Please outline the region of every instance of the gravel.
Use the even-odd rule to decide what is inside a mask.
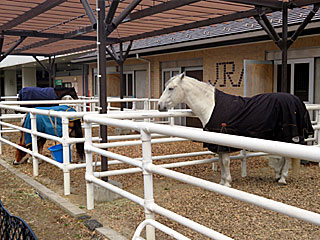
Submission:
[[[154,174],[154,198],[156,203],[161,206],[228,236],[235,239],[320,239],[320,227],[249,204],[218,194],[211,192]],[[268,166],[268,159],[264,157],[248,158],[248,177],[241,178],[240,161],[233,160],[231,164],[231,172],[233,180],[232,187],[239,190],[247,192],[318,213],[320,213],[320,183],[319,179],[320,169],[318,165],[301,166],[300,177],[289,175],[286,186],[278,184],[274,179],[274,173]],[[144,209],[126,199],[122,198],[109,203],[96,203],[94,210],[89,211],[99,222],[110,227],[125,236],[131,238],[136,228],[144,219]],[[35,179],[63,196],[63,174],[61,170],[44,162],[39,169],[39,175]],[[86,207],[86,189],[84,177],[84,168],[71,171],[71,195],[66,198],[81,208]],[[154,156],[159,155],[204,150],[201,143],[189,141],[175,143],[155,144],[151,147]],[[220,169],[213,173],[211,164],[203,164],[200,165],[172,169],[177,171],[217,183],[220,181]],[[124,189],[143,198],[143,173],[136,173],[112,177],[112,179],[121,183]],[[156,214],[156,220],[192,239],[208,239],[201,234]],[[141,157],[141,147],[136,146],[109,149],[115,152],[134,158]],[[159,164],[197,159],[203,159],[205,156],[189,158],[161,160],[155,163]],[[14,157],[13,148],[5,146],[4,153],[5,159],[11,163]],[[25,164],[16,167],[26,174],[32,176],[32,164]],[[173,239],[157,230],[157,239]],[[119,166],[110,166],[110,169],[120,169],[129,165],[123,164]],[[45,148],[53,144],[51,141]],[[45,154],[49,155],[47,149]]]

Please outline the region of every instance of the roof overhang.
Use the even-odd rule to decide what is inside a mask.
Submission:
[[[96,0],[41,0],[37,1],[21,0],[2,0],[0,4],[0,29],[2,33],[0,40],[0,47],[2,46],[2,54],[38,55],[49,56],[72,53],[96,48],[96,29],[95,18]],[[111,44],[142,39],[209,26],[245,18],[251,18],[259,14],[255,8],[263,8],[264,13],[271,13],[282,9],[282,1],[278,0],[173,0],[166,1],[155,0],[125,0],[121,1],[112,1],[106,7],[106,25],[107,44]],[[318,4],[319,0],[288,0],[291,8],[301,7],[312,4]]]

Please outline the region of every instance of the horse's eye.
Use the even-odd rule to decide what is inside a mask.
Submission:
[[[175,89],[171,87],[167,89],[171,91]]]

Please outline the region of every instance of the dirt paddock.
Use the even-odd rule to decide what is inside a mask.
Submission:
[[[242,202],[170,179],[154,174],[154,197],[157,204],[193,220],[230,237],[236,239],[320,239],[320,227]],[[231,160],[232,187],[244,191],[312,211],[320,213],[320,168],[314,164],[302,166],[299,177],[294,177],[289,174],[287,186],[279,185],[274,179],[274,173],[268,166],[267,158],[249,158],[247,164],[248,177],[241,178],[240,160]],[[140,206],[125,199],[121,198],[112,202],[95,204],[95,208],[91,213],[95,215],[102,224],[110,227],[130,239],[139,223],[144,220],[144,211]],[[39,175],[35,179],[63,197],[63,174],[61,170],[47,163],[42,163],[39,168]],[[64,197],[81,208],[86,207],[86,189],[84,177],[85,168],[71,171],[71,195]],[[203,151],[202,143],[189,142],[157,144],[152,145],[153,155],[157,155],[188,152],[193,151]],[[179,168],[173,170],[214,182],[220,182],[220,171],[213,173],[211,164],[204,164]],[[143,179],[141,173],[111,177],[122,184],[124,189],[143,197]],[[156,215],[156,220],[192,239],[202,240],[207,238],[172,221]],[[133,146],[110,149],[115,152],[131,157],[141,157],[141,147]],[[11,164],[14,158],[15,149],[5,144],[2,158]],[[14,166],[25,174],[32,176],[32,163]],[[204,158],[203,157],[195,158],[173,159],[157,161],[158,164]],[[157,231],[157,239],[173,239]],[[17,141],[18,135],[9,133],[8,138]],[[50,155],[47,149],[54,142],[48,142],[45,147],[46,155]],[[111,166],[110,169],[116,169],[120,166]]]

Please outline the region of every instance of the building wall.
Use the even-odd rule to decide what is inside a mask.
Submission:
[[[268,52],[277,52],[281,50],[271,41],[266,41],[258,43],[242,44],[231,46],[220,47],[176,53],[163,54],[154,56],[148,56],[143,58],[151,61],[151,98],[158,98],[161,94],[161,66],[179,66],[176,63],[185,61],[186,63],[196,59],[201,59],[203,67],[203,80],[206,82],[210,81],[218,88],[223,91],[237,95],[244,95],[244,60],[256,60],[265,61]],[[248,71],[248,74],[252,74],[254,77],[248,78],[247,87],[247,95],[250,96],[265,92],[271,92],[273,89],[273,69],[257,66],[252,70]],[[320,36],[314,36],[312,37],[301,37],[291,46],[290,50],[312,47],[320,47]],[[119,91],[119,82],[115,81],[113,77],[108,75],[108,82],[108,87]],[[141,64],[141,61],[136,59],[129,59],[125,62],[125,66],[137,64]],[[315,76],[316,88],[319,84],[317,79],[319,75],[320,69],[318,69]],[[109,61],[106,66],[116,66],[115,61]],[[90,72],[96,66],[96,64],[90,64]],[[316,69],[320,67],[317,59]],[[93,83],[91,79],[91,84],[88,85],[92,87]],[[112,84],[118,84],[117,88]],[[147,63],[146,70],[148,71]],[[316,95],[317,99],[320,96]],[[294,57],[299,57],[299,53],[298,55]]]
[[[152,69],[151,73],[152,77],[152,97],[158,98],[161,93],[161,63],[178,61],[190,59],[202,59],[203,63],[203,78],[205,82],[209,81],[215,85],[218,88],[226,92],[238,95],[243,95],[244,89],[243,90],[244,70],[244,59],[265,60],[265,51],[273,48],[271,41],[270,43],[247,44],[241,45],[216,48],[194,51],[155,56],[149,58],[152,62]],[[273,83],[270,80],[267,84]]]
[[[37,86],[36,72],[36,68],[35,67],[31,67],[25,68],[24,66],[22,69],[22,87],[32,87]]]
[[[16,71],[14,70],[7,70],[5,71],[4,72],[4,90],[5,96],[13,96],[17,94],[17,82]]]

